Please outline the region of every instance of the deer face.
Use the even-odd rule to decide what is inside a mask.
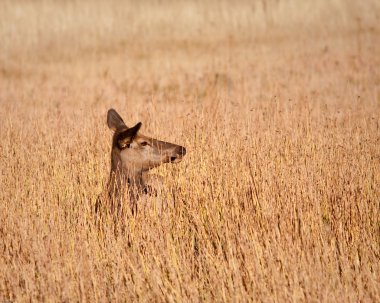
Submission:
[[[170,143],[150,138],[141,134],[136,134],[133,138],[129,137],[123,138],[123,133],[121,133],[118,142],[119,147],[121,151],[120,155],[123,165],[134,170],[146,171],[156,167],[164,163],[176,163],[180,162],[186,153],[186,149],[184,147]]]
[[[139,133],[142,124],[138,123],[134,126],[130,128],[126,126],[121,118],[115,110],[111,109],[108,113],[107,120],[108,126],[115,131],[113,141],[113,149],[115,149],[119,152],[121,163],[124,169],[135,171],[146,171],[156,167],[164,163],[177,163],[182,160],[186,153],[186,149],[182,146],[154,139]]]

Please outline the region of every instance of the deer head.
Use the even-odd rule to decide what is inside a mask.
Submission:
[[[140,189],[144,188],[142,174],[164,163],[177,163],[182,160],[186,153],[186,149],[182,146],[151,138],[140,133],[141,121],[132,127],[128,128],[118,113],[113,109],[109,109],[107,116],[107,123],[109,128],[114,132],[113,139],[111,157],[111,176],[117,176],[116,180],[127,179],[128,183],[137,185]],[[118,187],[122,186],[119,181]],[[114,183],[111,179],[109,183]]]

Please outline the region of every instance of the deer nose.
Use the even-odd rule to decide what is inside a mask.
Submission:
[[[182,157],[186,155],[186,149],[185,147],[180,146],[177,148],[177,152],[181,157],[182,155]]]
[[[185,148],[181,146],[177,146],[174,151],[174,155],[170,156],[170,161],[171,163],[175,163],[180,162],[185,155],[186,154],[186,150]]]

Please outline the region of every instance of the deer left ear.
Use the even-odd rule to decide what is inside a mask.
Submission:
[[[127,127],[124,122],[120,115],[113,109],[109,109],[107,115],[107,124],[109,128],[115,132],[116,131],[122,129],[126,129]]]
[[[133,141],[138,132],[142,125],[141,121],[131,128],[127,129],[127,130],[120,133],[117,138],[118,145],[120,149],[124,149],[129,147],[129,146]]]

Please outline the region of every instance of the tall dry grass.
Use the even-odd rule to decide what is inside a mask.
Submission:
[[[196,302],[200,301],[255,302],[380,302],[380,297],[380,218],[380,71],[379,6],[376,1],[312,1],[208,2],[146,1],[142,2],[104,1],[39,1],[2,1],[0,5],[0,168],[0,302],[125,302],[135,301]],[[130,125],[142,120],[142,133],[186,146],[188,153],[181,164],[160,167],[151,173],[164,179],[156,197],[147,197],[137,215],[128,214],[117,223],[106,219],[97,227],[93,214],[95,200],[107,181],[111,135],[104,122],[108,107],[115,107]],[[154,206],[160,200],[167,205],[160,215]]]

